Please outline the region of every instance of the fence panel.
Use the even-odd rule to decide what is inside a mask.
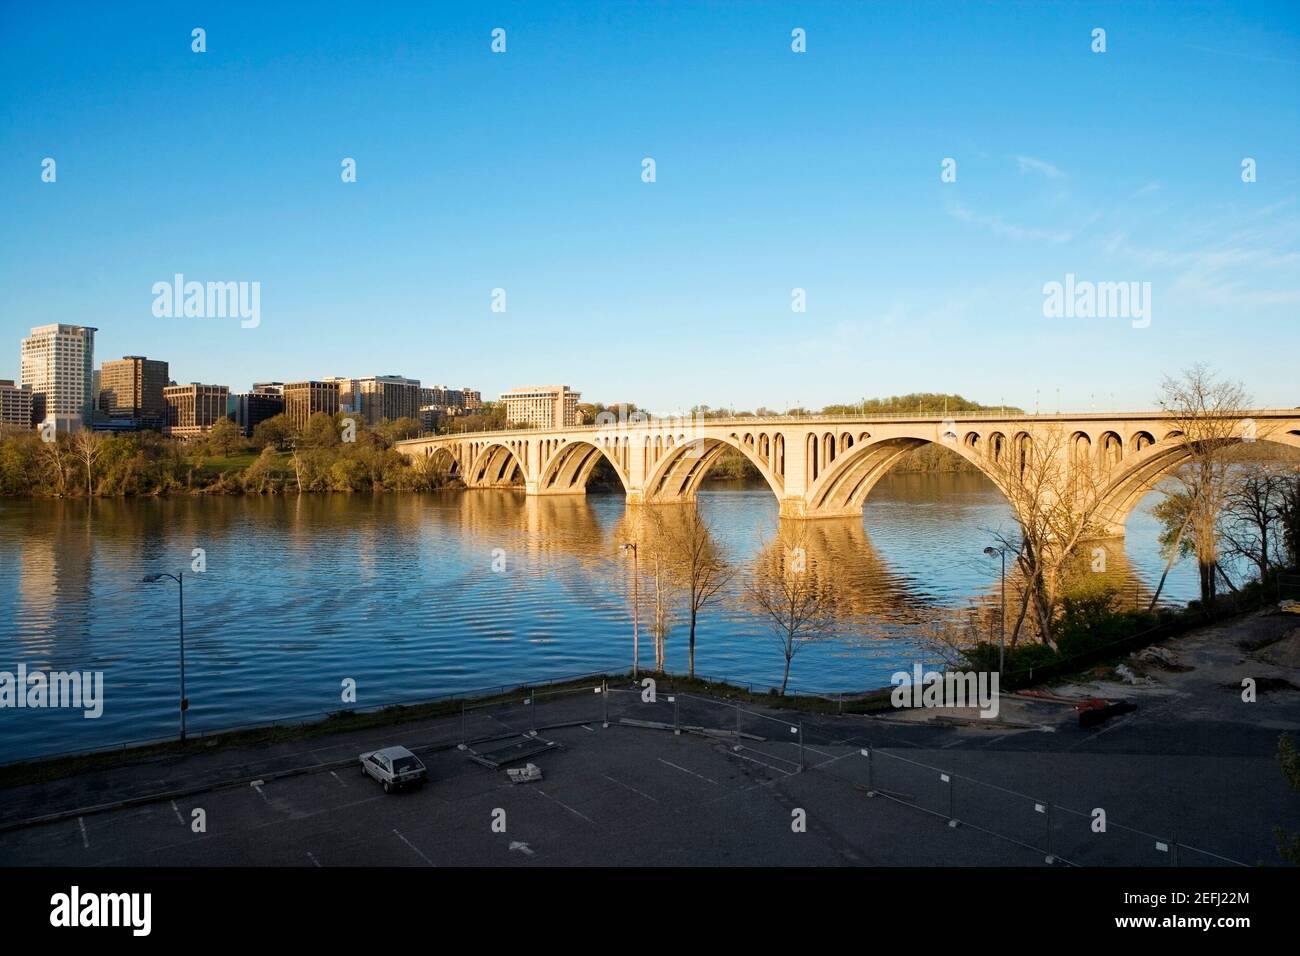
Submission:
[[[1177,865],[1172,843],[1168,838],[1127,827],[1107,819],[1104,830],[1100,828],[1100,820],[1089,813],[1053,806],[1053,848],[1056,853],[1080,866],[1166,867]]]
[[[952,774],[885,751],[869,750],[865,758],[868,762],[868,788],[878,795],[886,797],[947,819],[953,819],[953,796],[951,786]]]
[[[802,733],[802,725],[799,721],[766,715],[738,706],[735,710],[735,723],[736,745],[756,759],[774,769],[788,774],[798,772],[805,766]]]
[[[1052,811],[1047,801],[1029,796],[962,775],[953,775],[954,813],[960,824],[975,827],[1024,846],[1042,850],[1045,858],[1050,852],[1049,828],[1052,823]]]
[[[667,695],[675,698],[678,722],[683,730],[726,732],[734,731],[736,719],[736,706],[730,702],[683,693],[671,693]]]

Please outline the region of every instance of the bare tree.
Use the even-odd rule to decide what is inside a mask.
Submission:
[[[666,671],[666,644],[671,628],[671,614],[678,595],[673,544],[665,522],[664,509],[652,505],[637,511],[638,520],[633,523],[639,553],[641,574],[650,578],[653,607],[650,628],[655,657],[654,671],[661,673]]]
[[[1279,495],[1277,512],[1281,531],[1281,539],[1286,550],[1290,566],[1300,565],[1300,469],[1286,475],[1282,481]]]
[[[832,591],[819,580],[816,567],[810,567],[806,538],[801,531],[779,536],[773,546],[763,549],[756,571],[746,583],[745,591],[750,602],[762,617],[780,646],[784,659],[784,669],[780,692],[783,697],[788,685],[792,659],[801,648],[810,643],[827,639],[834,635],[835,603]]]
[[[1224,515],[1220,530],[1226,552],[1243,558],[1255,565],[1261,581],[1266,578],[1274,560],[1283,550],[1278,540],[1285,476],[1277,467],[1263,463],[1246,463],[1238,466],[1231,477],[1225,498]]]
[[[1052,630],[1067,570],[1081,542],[1102,532],[1098,519],[1104,472],[1099,456],[1080,437],[1067,435],[1059,426],[1049,426],[1015,440],[990,466],[992,475],[1012,505],[1017,524],[1016,534],[995,533],[1001,544],[1014,556],[1023,584],[1019,612],[1009,640],[1016,648],[1026,617],[1030,614],[1041,641],[1052,644]]]
[[[104,446],[104,435],[87,426],[82,428],[73,435],[72,442],[73,453],[85,468],[86,478],[86,490],[88,499],[93,493],[93,469],[94,463],[101,453]]]
[[[1199,363],[1186,370],[1178,377],[1167,377],[1162,386],[1161,408],[1168,413],[1186,461],[1175,473],[1175,479],[1188,498],[1189,528],[1199,569],[1201,604],[1207,613],[1212,607],[1216,592],[1216,570],[1219,554],[1219,521],[1229,492],[1231,463],[1228,449],[1246,434],[1246,412],[1250,399],[1240,384],[1218,380],[1207,366]],[[1263,437],[1253,433],[1250,438]]]
[[[65,442],[61,441],[59,434],[55,433],[50,436],[49,440],[45,440],[43,435],[38,457],[43,469],[47,472],[53,481],[55,493],[61,497],[65,492],[68,478],[68,450]]]
[[[695,673],[695,654],[697,625],[700,614],[709,604],[714,602],[732,578],[734,571],[720,555],[706,523],[695,506],[681,507],[681,513],[665,521],[673,560],[686,597],[689,617],[688,673],[692,678]]]

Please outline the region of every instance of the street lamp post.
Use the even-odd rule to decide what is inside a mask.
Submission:
[[[186,741],[186,712],[188,708],[185,686],[185,665],[183,579],[183,572],[178,572],[177,576],[167,573],[156,573],[147,575],[142,579],[142,583],[153,583],[167,577],[178,583],[179,607],[179,665],[180,687],[180,741],[183,745]]]
[[[633,678],[639,677],[639,568],[637,544],[632,541],[623,545],[623,551],[631,550],[634,564],[634,600],[633,604],[634,642]]]
[[[1005,565],[1006,547],[994,548],[990,546],[984,549],[984,553],[990,557],[999,553],[1001,557],[1001,580],[999,626],[999,675],[1004,671],[1005,637]]]

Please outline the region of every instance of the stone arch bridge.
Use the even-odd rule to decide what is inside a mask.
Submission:
[[[608,462],[624,487],[629,503],[671,503],[692,501],[711,465],[730,448],[740,453],[758,470],[779,501],[782,518],[835,518],[859,514],[873,487],[905,453],[928,443],[940,444],[968,461],[1006,492],[1001,474],[1037,440],[1046,440],[1049,432],[1069,438],[1051,444],[1071,456],[1093,456],[1103,488],[1098,516],[1105,533],[1121,535],[1128,515],[1147,491],[1186,460],[1187,450],[1171,417],[1159,412],[1003,416],[982,412],[935,416],[885,417],[803,417],[707,419],[665,419],[546,430],[501,431],[426,437],[397,442],[396,449],[411,458],[438,457],[469,489],[522,485],[528,495],[582,494],[598,460]],[[1300,409],[1251,411],[1244,419],[1237,440],[1271,442],[1300,449]]]

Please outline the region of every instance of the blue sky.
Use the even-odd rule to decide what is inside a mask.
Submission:
[[[632,400],[663,414],[695,405],[814,405],[910,391],[955,391],[986,402],[1064,408],[1151,407],[1163,374],[1206,360],[1271,406],[1300,405],[1300,5],[1292,3],[384,3],[49,3],[0,9],[0,377],[18,376],[18,342],[31,326],[58,321],[98,325],[97,360],[138,353],[169,360],[173,378],[247,387],[254,380],[393,373],[496,393],[514,385],[565,381],[596,401]],[[233,320],[154,318],[151,287],[180,271],[190,280],[261,282],[261,326],[247,330]],[[1070,273],[1082,280],[1151,282],[1151,326],[1136,329],[1128,319],[1044,318],[1042,286]],[[507,29],[507,53],[489,51],[492,28]],[[340,182],[342,158],[356,158],[358,182]],[[807,54],[790,51],[792,28],[807,30]],[[191,52],[191,28],[207,30],[207,53]],[[790,311],[793,287],[807,289],[807,313]],[[957,182],[939,181],[943,158],[957,159]],[[495,287],[507,289],[507,313],[489,311]],[[41,182],[42,158],[56,158],[57,182]],[[1241,182],[1242,158],[1256,159],[1258,181]],[[1092,28],[1106,29],[1106,53],[1090,51]],[[641,182],[642,158],[656,160],[657,182]]]

